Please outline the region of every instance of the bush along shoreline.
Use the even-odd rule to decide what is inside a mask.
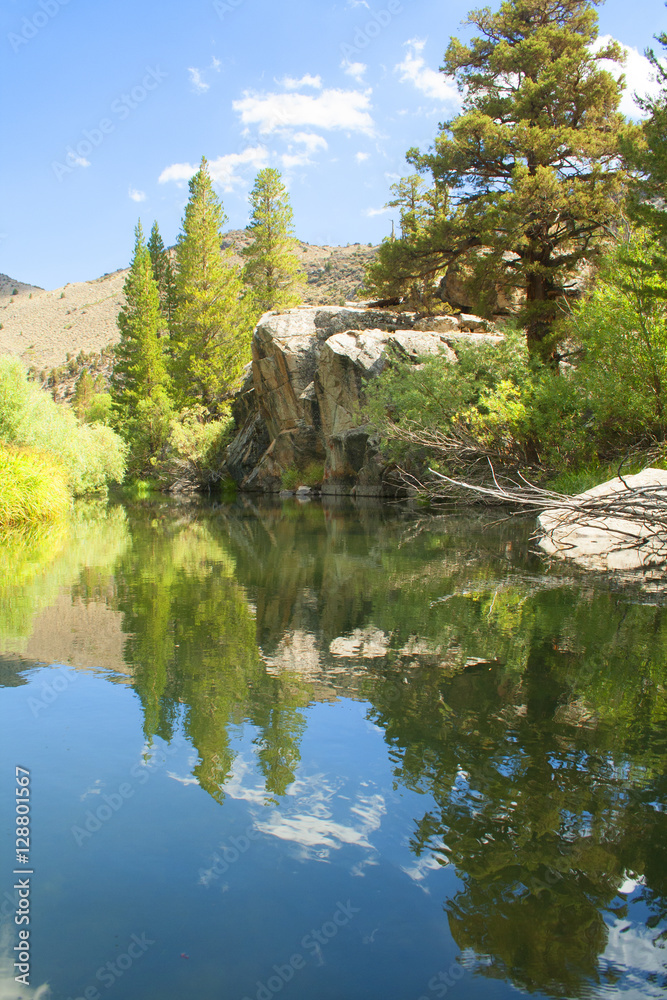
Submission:
[[[98,422],[87,424],[79,421],[71,409],[54,402],[50,395],[29,380],[25,367],[16,358],[2,357],[0,361],[0,527],[35,521],[52,520],[67,513],[74,497],[105,492],[112,482],[122,480],[126,466],[126,444],[110,427]]]

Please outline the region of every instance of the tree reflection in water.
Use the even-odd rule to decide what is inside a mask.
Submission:
[[[193,772],[205,791],[222,802],[234,762],[234,728],[246,722],[256,728],[255,747],[268,798],[285,795],[299,768],[306,705],[341,695],[369,702],[368,718],[382,729],[398,785],[430,795],[430,805],[416,820],[410,843],[415,854],[455,867],[462,888],[443,904],[458,947],[476,955],[480,974],[508,979],[520,988],[555,996],[582,997],[594,982],[612,984],[616,971],[602,960],[612,924],[640,911],[655,946],[664,945],[667,895],[666,750],[667,617],[661,607],[636,603],[583,575],[571,579],[564,568],[544,576],[544,564],[530,554],[531,524],[490,527],[484,519],[416,519],[414,514],[372,505],[360,509],[291,504],[229,507],[181,514],[136,511],[128,515],[129,543],[120,548],[115,567],[115,605],[123,615],[126,659],[143,709],[146,738],[171,739],[178,722],[200,755]],[[618,890],[635,882],[641,886],[630,907]]]

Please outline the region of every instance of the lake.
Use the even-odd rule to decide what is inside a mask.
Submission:
[[[430,1000],[447,997],[499,1000],[521,992],[548,998],[659,997],[667,984],[667,616],[660,596],[549,562],[537,552],[532,519],[497,522],[498,515],[435,516],[395,504],[245,499],[227,505],[161,501],[129,506],[95,504],[79,507],[68,524],[5,534],[0,541],[0,679],[2,832],[0,999],[164,1000]],[[24,984],[16,980],[15,955],[31,968]]]

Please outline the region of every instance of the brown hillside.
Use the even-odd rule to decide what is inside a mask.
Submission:
[[[123,269],[91,281],[68,284],[62,288],[49,291],[0,275],[0,354],[15,354],[46,380],[47,373],[81,354],[97,354],[118,340],[116,319],[124,300],[123,287],[128,269]],[[344,247],[311,245],[299,242],[299,254],[307,279],[303,292],[304,304],[336,304],[355,297],[362,283],[366,266],[376,253],[375,248],[359,244]],[[222,246],[237,252],[250,240],[247,231],[228,232]],[[235,253],[239,263],[243,260]]]

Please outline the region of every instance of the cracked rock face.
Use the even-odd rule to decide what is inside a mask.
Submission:
[[[370,308],[326,306],[295,308],[279,314],[269,313],[262,317],[253,336],[251,369],[234,405],[238,431],[228,451],[227,470],[244,490],[280,492],[284,472],[305,473],[310,466],[310,478],[321,478],[322,493],[376,496],[393,495],[396,491],[386,480],[386,470],[375,444],[371,429],[364,421],[365,386],[385,368],[393,351],[414,362],[424,355],[442,354],[455,364],[457,342],[498,341],[503,337],[479,317],[467,317],[464,324],[456,317],[419,318],[410,312],[401,314]],[[312,469],[324,471],[321,477]]]

